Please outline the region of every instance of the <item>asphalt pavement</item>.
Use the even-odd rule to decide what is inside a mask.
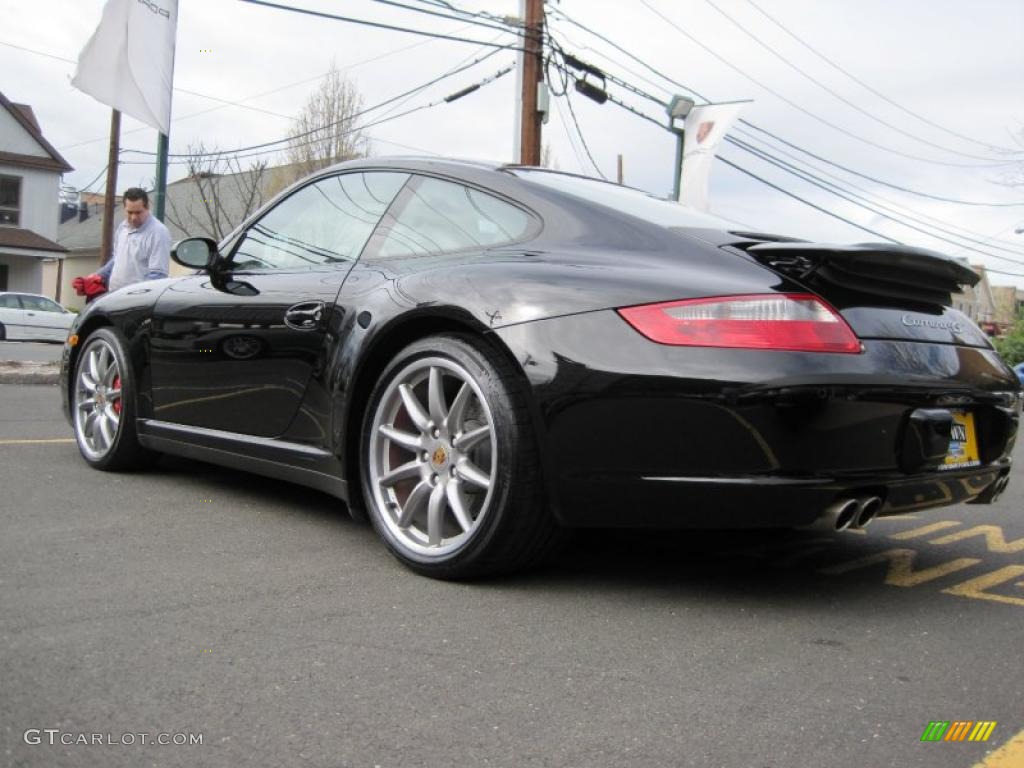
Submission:
[[[64,344],[49,342],[8,341],[0,341],[0,361],[16,361],[51,362],[60,361]]]
[[[1019,661],[1024,632],[1024,480],[1019,462],[1007,494],[993,506],[958,506],[875,523],[863,534],[588,532],[577,537],[550,565],[528,575],[471,584],[441,583],[413,575],[389,556],[368,527],[352,522],[337,500],[293,485],[180,459],[166,459],[146,473],[107,474],[92,470],[80,459],[52,387],[0,386],[0,766],[533,766],[913,767],[1018,766],[1024,751],[1005,746],[1024,730],[1024,679]],[[988,741],[920,740],[935,722],[994,722]]]

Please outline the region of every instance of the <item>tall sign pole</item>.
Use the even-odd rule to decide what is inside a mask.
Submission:
[[[543,0],[525,0],[525,36],[523,40],[525,51],[522,58],[522,70],[520,150],[519,163],[526,165],[541,165],[541,114],[538,110],[538,86],[543,80]]]
[[[164,222],[167,184],[169,138],[167,134],[161,133],[158,138],[157,159],[157,171],[154,194],[155,201],[154,214],[159,221]]]

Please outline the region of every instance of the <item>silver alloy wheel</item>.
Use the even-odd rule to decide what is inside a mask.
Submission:
[[[387,534],[396,545],[419,556],[433,558],[449,555],[464,545],[476,531],[490,509],[499,457],[491,409],[478,385],[469,372],[449,358],[429,357],[415,360],[395,374],[379,400],[369,434],[368,470],[373,500]]]
[[[95,460],[103,459],[113,446],[119,429],[122,410],[122,377],[113,348],[106,340],[97,340],[91,344],[85,352],[85,359],[80,363],[75,384],[74,405],[75,434],[79,445],[88,458]]]

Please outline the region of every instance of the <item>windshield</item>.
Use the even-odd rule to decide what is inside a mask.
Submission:
[[[733,229],[740,225],[734,222],[691,208],[685,207],[673,201],[661,199],[640,190],[594,179],[561,173],[535,169],[515,168],[510,171],[519,177],[592,202],[597,203],[661,226],[667,227]]]

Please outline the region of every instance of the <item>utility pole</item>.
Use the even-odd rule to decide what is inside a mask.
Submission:
[[[523,40],[525,51],[523,57],[521,102],[522,106],[520,125],[520,163],[526,165],[541,165],[541,122],[542,116],[538,110],[538,86],[543,80],[543,0],[522,0],[525,4],[525,36]]]
[[[105,198],[101,234],[100,266],[105,265],[112,256],[113,225],[118,172],[121,111],[114,109],[111,114],[111,123],[108,153],[108,160]]]

